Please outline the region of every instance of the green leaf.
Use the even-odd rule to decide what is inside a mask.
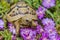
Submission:
[[[49,14],[54,20],[54,15],[48,10],[46,10],[47,14]]]
[[[10,0],[10,4],[15,3],[16,3],[20,0]]]
[[[59,13],[60,9],[57,9],[55,13],[54,14],[54,19],[56,23],[56,25],[60,24],[60,11]]]
[[[17,40],[24,40],[22,38],[18,37]]]
[[[25,0],[23,1],[27,2],[28,5],[35,9],[37,9],[40,5],[40,4],[39,0]]]
[[[0,31],[0,33],[5,39],[3,40],[11,40],[11,33],[7,30],[5,29],[4,31]]]
[[[40,5],[39,0],[32,0],[33,2],[33,4],[34,8],[38,8]]]
[[[28,2],[26,3],[30,6],[32,6],[32,1],[30,0],[25,0],[23,1]]]
[[[5,1],[6,0],[1,0],[0,5],[0,18],[3,17],[4,13],[6,13],[10,8],[10,4]]]

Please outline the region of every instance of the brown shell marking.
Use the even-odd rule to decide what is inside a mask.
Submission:
[[[35,11],[24,2],[18,2],[18,3],[12,6],[11,9],[12,9],[9,13],[8,15],[7,13],[7,20],[11,22],[14,21],[15,21],[21,18],[22,17],[24,17],[26,13],[27,14],[36,14]],[[28,16],[29,16],[30,15],[28,15]]]

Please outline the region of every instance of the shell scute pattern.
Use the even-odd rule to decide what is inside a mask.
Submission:
[[[12,6],[11,9],[12,9],[9,13],[8,15],[7,13],[8,17],[7,19],[10,21],[14,21],[17,20],[22,17],[26,15],[27,13],[29,15],[30,14],[34,16],[33,14],[37,15],[36,14],[35,11],[24,2],[18,2],[18,3]],[[28,17],[27,16],[27,18],[28,18]],[[13,19],[12,20],[12,18],[13,18]]]
[[[31,7],[30,7],[24,2],[18,2],[18,3],[12,6],[11,9],[12,9],[7,15],[8,19],[7,17],[8,21],[14,21],[19,19],[22,18],[26,17],[26,15],[35,16],[36,16],[35,9],[34,11]],[[36,18],[38,17],[34,17]],[[28,18],[28,17],[27,16],[27,18]],[[12,20],[12,18],[13,18],[13,19]],[[31,17],[31,19],[32,19],[32,18]]]

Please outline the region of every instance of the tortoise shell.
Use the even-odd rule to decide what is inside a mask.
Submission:
[[[25,27],[21,25],[27,25],[27,26],[32,24],[32,26],[36,26],[37,25],[33,22],[36,20],[37,20],[37,18],[36,11],[29,6],[29,5],[22,1],[21,1],[17,3],[12,6],[10,10],[6,16],[6,17],[9,22],[13,22],[14,26],[15,24],[16,30],[16,34],[18,34],[19,28],[20,27]]]
[[[28,19],[27,20],[29,19],[30,20],[34,19],[32,20],[36,20],[37,18],[35,10],[34,10],[30,7],[24,2],[17,2],[19,3],[15,4],[11,7],[11,9],[7,15],[7,20],[10,22],[15,21],[21,18],[23,18],[24,20]]]

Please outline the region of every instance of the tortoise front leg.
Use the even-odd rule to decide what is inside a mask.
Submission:
[[[14,24],[16,28],[16,35],[20,34],[19,33],[20,26],[19,28],[20,24],[19,26],[19,20],[18,20],[14,22]]]

